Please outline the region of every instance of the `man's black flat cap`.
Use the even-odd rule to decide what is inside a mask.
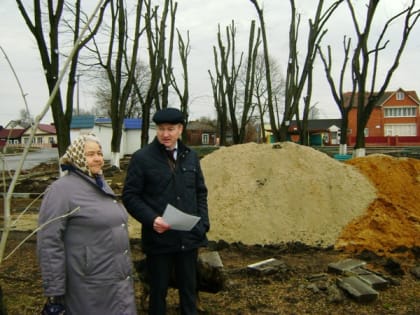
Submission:
[[[156,112],[153,117],[153,121],[157,124],[167,123],[172,124],[177,124],[179,123],[184,124],[184,117],[183,113],[179,110],[175,108],[166,108]]]

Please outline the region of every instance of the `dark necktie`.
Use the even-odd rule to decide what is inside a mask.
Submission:
[[[176,159],[176,148],[172,149],[168,149],[167,152],[168,157],[173,161],[177,160]]]

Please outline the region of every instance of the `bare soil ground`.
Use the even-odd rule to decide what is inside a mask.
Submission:
[[[240,315],[263,314],[375,314],[399,314],[412,315],[419,314],[420,307],[419,296],[419,282],[409,271],[417,262],[411,259],[395,261],[402,269],[389,270],[390,260],[367,254],[360,256],[351,255],[331,249],[321,249],[311,248],[298,244],[293,244],[274,246],[247,246],[239,244],[214,244],[212,249],[217,249],[223,261],[228,280],[225,290],[215,293],[200,293],[203,310],[201,314],[215,315],[224,314]],[[33,237],[23,244],[13,256],[5,261],[1,267],[0,279],[9,315],[39,314],[44,301],[41,285],[41,280],[35,254],[35,238]],[[393,279],[392,284],[380,293],[378,299],[369,303],[360,303],[344,295],[340,300],[332,301],[327,288],[336,281],[337,276],[327,272],[328,264],[349,257],[367,259],[369,267]],[[264,276],[258,276],[248,272],[246,265],[273,257],[286,263],[287,270]],[[168,315],[178,314],[177,291],[171,288],[168,299]],[[12,232],[8,244],[8,252],[15,247],[29,233],[25,232]],[[139,240],[132,239],[132,251],[134,260],[142,258]],[[136,292],[138,299],[139,314],[146,314],[139,303],[143,288],[138,280],[136,280]],[[320,281],[311,282],[311,278],[315,278],[321,274],[327,275]]]
[[[391,255],[377,255],[374,247],[369,247],[363,237],[368,228],[356,220],[348,227],[343,236],[344,241],[350,239],[351,231],[359,237],[353,247],[343,245],[340,251],[332,247],[326,248],[311,247],[300,243],[282,243],[274,245],[245,245],[240,242],[211,242],[210,250],[217,250],[223,262],[227,280],[225,289],[217,293],[200,293],[202,308],[201,314],[216,315],[229,315],[320,314],[375,314],[420,315],[420,282],[410,271],[419,264],[420,251],[417,246],[409,248],[401,246]],[[9,315],[39,314],[44,301],[35,249],[37,244],[33,235],[9,258],[3,261],[0,267],[0,283]],[[389,280],[388,287],[380,291],[377,300],[367,303],[361,303],[351,298],[343,292],[336,294],[332,291],[339,276],[328,272],[328,264],[347,258],[353,258],[365,260],[369,269],[379,273]],[[42,165],[31,172],[35,174],[43,174],[44,178],[35,182],[30,180],[22,181],[15,191],[26,192],[40,192],[54,179],[54,175],[45,175],[57,166]],[[256,275],[248,271],[247,265],[269,258],[275,258],[283,262],[286,267],[276,272],[265,275]],[[6,255],[19,245],[22,240],[29,235],[30,231],[17,231],[11,231],[7,245]],[[117,193],[120,191],[125,174],[121,172],[110,172],[105,175]],[[168,315],[178,314],[177,290],[171,289],[168,298]],[[29,204],[30,200],[16,198],[12,200],[12,215],[15,217]],[[143,256],[140,246],[140,240],[134,236],[131,241],[133,260],[140,260]],[[137,278],[135,282],[139,314],[147,314],[140,304],[140,298],[144,289]],[[408,217],[413,222],[417,222],[417,228],[412,236],[418,235],[418,211]],[[39,201],[31,205],[28,217],[35,217]],[[373,237],[385,239],[386,231]],[[381,195],[381,199],[391,203],[389,197]],[[368,171],[377,170],[371,165],[366,165]],[[414,193],[413,202],[418,205],[418,191],[416,198]],[[0,206],[0,213],[3,213],[3,201]],[[375,214],[376,222],[382,218]],[[389,172],[393,168],[388,168],[383,172]],[[420,182],[417,177],[416,186]],[[376,206],[370,211],[380,208]],[[374,177],[379,177],[375,172]],[[414,172],[419,174],[418,169]]]

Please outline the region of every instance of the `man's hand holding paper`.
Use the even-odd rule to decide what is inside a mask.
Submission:
[[[200,219],[200,217],[187,214],[181,211],[175,207],[170,204],[168,204],[166,208],[162,217],[165,222],[170,225],[170,228],[174,230],[186,231],[190,231],[197,223]]]

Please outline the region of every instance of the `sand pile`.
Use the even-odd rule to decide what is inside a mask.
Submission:
[[[228,242],[241,242],[247,244],[271,244],[283,242],[299,241],[309,245],[329,246],[335,243],[343,228],[353,219],[363,214],[376,197],[376,189],[369,179],[354,167],[335,160],[325,154],[314,149],[289,142],[273,145],[251,143],[222,148],[202,158],[202,166],[209,192],[209,213],[212,227],[208,236],[212,240],[224,240]]]
[[[345,227],[336,245],[339,248],[359,252],[365,249],[381,254],[388,254],[393,252],[398,252],[397,248],[411,248],[420,246],[420,160],[403,158],[396,158],[385,155],[370,155],[362,158],[351,159],[347,163],[356,167],[364,174],[369,177],[377,189],[377,198],[368,208],[362,216],[355,219]]]

